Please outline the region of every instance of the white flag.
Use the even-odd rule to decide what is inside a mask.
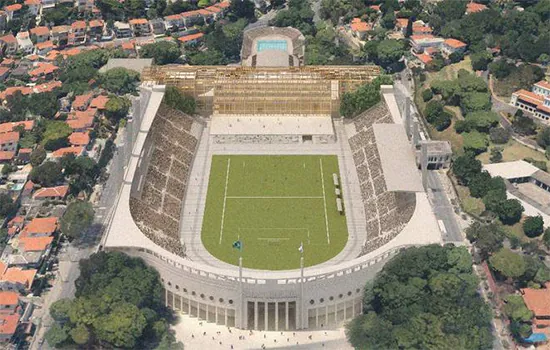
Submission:
[[[298,249],[300,253],[303,253],[304,249],[303,246],[303,242],[301,242],[301,244]]]

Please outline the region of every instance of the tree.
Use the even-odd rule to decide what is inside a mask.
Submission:
[[[477,292],[477,279],[472,273],[472,264],[471,257],[465,248],[431,246],[407,249],[388,262],[374,280],[365,286],[364,301],[364,314],[359,316],[346,325],[346,335],[353,347],[359,349],[395,349],[462,348],[483,349],[492,347],[491,318],[489,308]]]
[[[424,102],[430,101],[433,97],[433,93],[431,89],[425,89],[422,93],[422,97]]]
[[[49,345],[53,347],[57,347],[62,344],[68,339],[68,335],[66,330],[61,326],[56,323],[46,332],[45,337],[45,338]]]
[[[80,324],[71,330],[69,334],[74,342],[79,345],[83,345],[88,343],[90,338],[90,334],[86,326]]]
[[[541,147],[546,149],[549,145],[550,147],[550,129],[549,127],[545,127],[538,133],[537,138],[537,144]]]
[[[227,61],[222,52],[213,49],[209,49],[205,51],[195,51],[189,52],[188,57],[191,65],[226,65]]]
[[[139,80],[139,73],[131,70],[118,67],[120,68],[114,68],[109,70],[105,73],[100,75],[99,81],[101,86],[109,91],[109,92],[121,95],[129,93],[133,93],[136,91],[137,83]]]
[[[544,231],[543,240],[543,241],[546,247],[549,248],[550,248],[550,228],[548,228]]]
[[[471,127],[475,128],[478,131],[482,133],[488,133],[490,129],[498,124],[499,118],[498,114],[492,111],[477,111],[470,113],[466,116],[465,120],[469,123]]]
[[[180,49],[177,44],[167,41],[162,41],[142,46],[139,53],[141,58],[153,58],[154,63],[157,65],[163,65],[173,63],[177,61],[181,54]]]
[[[489,159],[491,163],[499,163],[503,160],[502,149],[497,147],[495,147],[491,149],[490,153],[490,157]]]
[[[0,216],[5,218],[6,217],[11,215],[14,214],[17,209],[17,204],[15,203],[10,195],[4,192],[0,193]]]
[[[112,95],[109,99],[105,106],[105,114],[113,123],[117,123],[120,119],[125,118],[128,114],[129,109],[131,105],[129,98]]]
[[[526,306],[523,300],[522,296],[511,294],[513,295],[508,295],[505,299],[506,304],[504,306],[504,311],[507,316],[513,321],[528,322],[533,318],[533,314]]]
[[[58,322],[63,323],[69,320],[69,312],[72,306],[72,301],[69,299],[63,298],[65,299],[60,299],[56,301],[50,305],[50,314],[53,319]]]
[[[502,248],[502,249],[490,257],[489,260],[490,265],[495,271],[499,273],[503,276],[507,278],[514,279],[519,277],[524,274],[526,266],[522,255],[515,253],[507,248]]]
[[[506,59],[500,59],[500,60],[493,62],[489,64],[489,69],[491,73],[495,78],[500,79],[507,77],[514,70],[515,66],[513,63],[509,63]]]
[[[193,97],[184,94],[179,90],[175,87],[167,87],[165,93],[163,100],[164,103],[173,108],[181,111],[187,114],[192,115],[195,113],[196,103]]]
[[[256,18],[255,17],[255,8],[254,3],[248,0],[231,0],[229,9],[231,17],[240,18],[244,18],[251,22],[255,22]]]
[[[498,205],[495,212],[503,223],[508,225],[512,225],[518,222],[521,218],[522,212],[523,214],[524,209],[520,202],[516,199],[507,199]]]
[[[438,2],[433,12],[438,15],[442,20],[447,21],[457,20],[463,17],[466,11],[467,1],[463,0],[445,0]]]
[[[86,201],[76,201],[69,204],[60,222],[61,226],[61,232],[71,239],[79,238],[83,234],[86,232],[93,222],[94,214],[94,210],[90,202]]]
[[[523,230],[526,235],[527,236],[531,238],[537,237],[541,235],[543,233],[544,227],[543,228],[544,223],[542,218],[539,214],[539,216],[529,216],[524,220],[523,225]]]
[[[382,41],[378,44],[377,51],[377,63],[383,67],[387,69],[391,69],[391,71],[395,71],[399,70],[401,65],[399,61],[402,57],[404,53],[404,42],[400,40],[391,39],[387,39]]]
[[[68,136],[73,132],[69,125],[62,121],[47,121],[45,130],[42,136],[41,146],[46,150],[50,151],[54,151],[60,148],[68,146]]]
[[[522,115],[519,115],[514,117],[512,124],[512,129],[513,127],[514,131],[522,135],[526,135],[526,136],[535,134],[536,130],[536,125],[534,121],[530,118]]]
[[[105,341],[116,347],[120,347],[135,348],[137,340],[141,335],[146,326],[146,320],[144,316],[136,306],[128,303],[122,303],[115,306],[110,313],[99,318],[95,324],[95,328],[97,336],[100,341]]]
[[[46,152],[43,147],[39,146],[33,150],[30,155],[30,162],[33,167],[36,167],[40,165],[46,158],[47,153]]]
[[[508,142],[509,141],[510,133],[508,130],[501,127],[493,127],[495,128],[491,128],[489,132],[491,141],[496,144],[504,144]]]
[[[487,259],[491,254],[501,249],[504,238],[504,233],[501,227],[497,224],[493,223],[487,224],[483,224],[475,220],[466,230],[466,236],[471,243],[475,243],[475,246],[479,251],[483,259]]]
[[[464,185],[468,185],[471,179],[477,174],[481,172],[482,166],[480,161],[476,159],[474,153],[468,152],[458,157],[453,161],[452,168],[453,172],[457,178],[459,182]]]
[[[340,106],[340,112],[344,117],[349,118],[355,117],[360,113],[376,105],[380,100],[380,86],[388,83],[392,80],[387,76],[379,76],[371,82],[363,85],[358,88],[353,92],[348,92],[343,95]]]
[[[492,57],[490,53],[486,51],[480,51],[482,52],[478,52],[474,53],[470,56],[473,70],[478,71],[483,71],[487,70],[488,66],[488,65],[491,61]]]
[[[480,198],[484,197],[488,192],[492,190],[496,190],[505,191],[506,189],[505,184],[502,178],[498,177],[492,178],[488,172],[483,171],[474,175],[469,182],[468,186],[473,197]]]
[[[59,163],[50,161],[46,161],[39,166],[32,169],[30,174],[30,178],[34,183],[39,184],[46,187],[50,187],[56,185],[61,182],[64,178],[61,165]]]
[[[52,119],[59,110],[58,104],[60,92],[59,88],[51,92],[45,92],[37,94],[33,94],[30,98],[27,99],[28,107],[31,113],[35,115],[41,116],[48,119]]]
[[[466,115],[473,112],[478,111],[489,111],[491,108],[491,103],[490,94],[485,92],[472,92],[468,93],[464,93],[460,100],[460,105],[462,112]]]
[[[500,203],[501,203],[507,199],[506,192],[499,189],[496,189],[488,191],[482,199],[486,209],[495,213],[498,211]]]
[[[487,149],[488,143],[487,136],[477,131],[470,131],[472,132],[462,133],[464,144],[464,150],[468,152],[472,152],[475,154],[479,154],[485,152]]]

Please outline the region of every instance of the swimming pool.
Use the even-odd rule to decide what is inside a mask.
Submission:
[[[258,40],[257,45],[257,52],[260,52],[264,50],[276,50],[287,51],[287,41],[285,40]]]

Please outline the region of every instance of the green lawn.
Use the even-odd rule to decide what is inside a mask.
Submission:
[[[269,270],[297,269],[300,265],[299,245],[303,242],[305,266],[309,266],[321,263],[337,255],[344,247],[348,238],[345,216],[339,214],[336,208],[336,197],[332,173],[339,174],[337,156],[257,156],[239,155],[223,156],[213,156],[204,218],[201,236],[203,244],[210,253],[221,260],[233,264],[238,264],[239,251],[231,246],[239,238],[243,244],[242,256],[244,267]]]

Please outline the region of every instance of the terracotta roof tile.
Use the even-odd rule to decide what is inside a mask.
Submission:
[[[544,80],[542,80],[534,84],[535,85],[543,88],[546,89],[550,90],[550,83]]]
[[[199,39],[205,35],[202,33],[195,33],[197,34],[193,34],[185,36],[178,38],[179,41],[184,42],[188,42],[194,40]]]
[[[538,105],[544,102],[544,97],[540,95],[538,95],[530,91],[529,91],[522,89],[515,92],[513,93],[517,94],[519,98],[535,105]]]
[[[25,226],[24,231],[31,235],[39,235],[46,234],[51,235],[57,230],[58,226],[58,217],[48,217],[46,218],[34,218],[30,223]]]
[[[85,146],[89,144],[90,140],[89,133],[87,132],[73,132],[69,137],[69,143],[74,146]]]
[[[534,313],[536,317],[545,316],[550,316],[550,282],[546,282],[546,288],[540,289],[535,289],[529,288],[521,289],[526,306]]]
[[[48,236],[46,237],[28,237],[20,238],[18,247],[22,250],[26,252],[37,251],[42,251],[46,250],[53,240],[54,237]]]
[[[487,9],[487,6],[482,4],[480,4],[473,2],[468,2],[466,12],[467,14],[479,12],[483,11]]]
[[[32,36],[32,34],[39,36],[45,36],[50,34],[50,31],[48,27],[44,26],[38,26],[40,27],[36,27],[29,30]]]
[[[0,280],[23,284],[27,289],[31,286],[37,271],[36,269],[24,270],[20,268],[12,267],[11,268],[7,268],[3,274],[0,278]]]
[[[0,151],[0,161],[8,161],[12,160],[15,156],[15,151]]]
[[[23,126],[25,131],[29,131],[33,129],[34,125],[34,121],[30,120],[30,121],[11,122],[1,123],[0,126],[0,134],[14,131],[14,129],[20,126]]]
[[[93,108],[101,110],[105,109],[106,105],[109,100],[109,97],[104,95],[100,95],[96,97],[90,102],[90,108]]]
[[[20,141],[19,140],[19,133],[17,132],[9,132],[1,134],[0,135],[0,144],[11,143]]]
[[[454,39],[450,38],[445,40],[444,43],[446,45],[456,49],[466,47],[467,45],[467,44],[461,41]]]
[[[84,148],[80,146],[73,146],[69,147],[61,148],[53,152],[52,153],[52,157],[57,158],[63,157],[65,155],[69,154],[73,154],[76,156],[78,156],[82,154]]]
[[[147,24],[148,22],[148,20],[144,18],[141,18],[137,19],[133,19],[128,22],[132,25],[136,25]]]
[[[5,35],[1,37],[0,36],[0,41],[8,43],[17,43],[17,39],[11,34],[7,34],[9,35]]]
[[[16,331],[19,323],[20,315],[19,313],[14,313],[12,314],[6,314],[0,315],[0,334],[12,336]]]
[[[47,187],[39,189],[34,193],[33,198],[37,199],[51,197],[59,197],[63,198],[67,195],[69,188],[69,186],[65,185],[63,186]]]
[[[0,291],[0,305],[17,305],[19,302],[19,294],[13,291]]]
[[[13,12],[18,11],[22,9],[22,5],[20,4],[13,4],[11,5],[5,6],[4,9],[9,12]]]

